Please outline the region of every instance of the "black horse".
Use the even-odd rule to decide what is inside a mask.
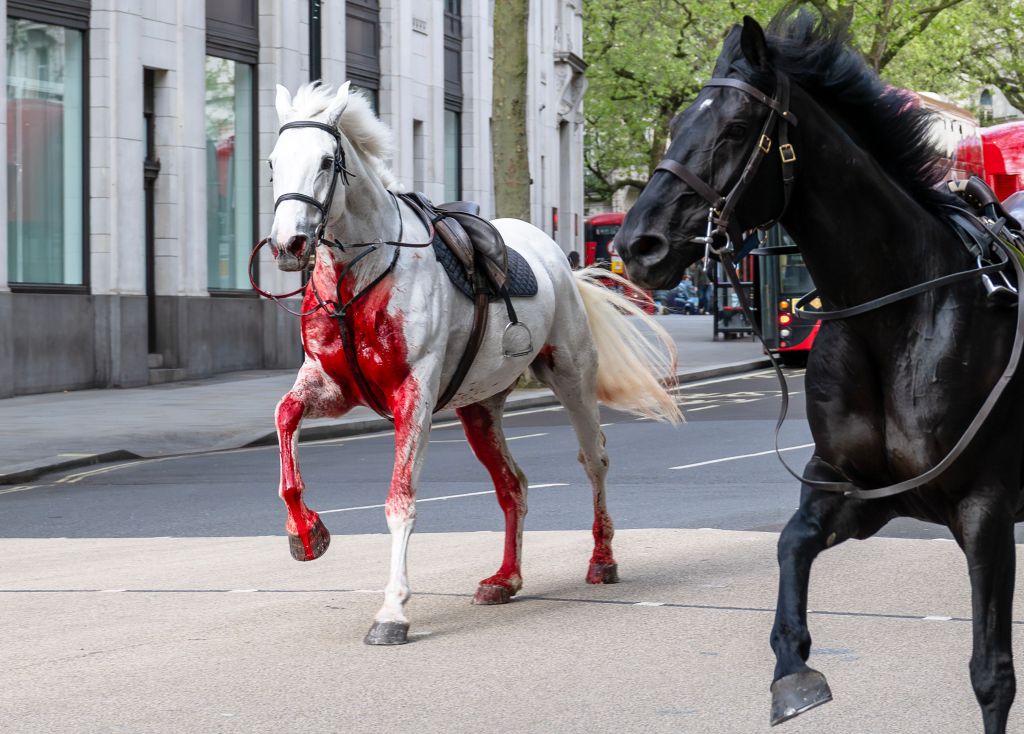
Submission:
[[[1016,688],[1011,649],[1011,611],[1015,564],[1014,522],[1022,518],[1022,384],[1019,376],[1001,374],[1011,361],[1017,320],[1013,309],[992,308],[977,270],[968,278],[859,315],[823,323],[806,370],[807,414],[816,448],[805,469],[799,508],[783,530],[778,544],[779,592],[771,642],[777,661],[773,680],[773,725],[832,698],[824,677],[806,664],[812,644],[807,625],[808,582],[812,562],[820,552],[850,538],[867,539],[895,516],[908,516],[948,526],[967,557],[972,587],[974,643],[969,672],[988,734],[1004,731]],[[848,44],[847,29],[830,25],[804,11],[777,15],[765,31],[749,17],[727,35],[712,80],[675,120],[668,154],[625,220],[616,242],[632,280],[649,289],[677,283],[684,268],[745,230],[780,220],[798,245],[827,309],[852,307],[938,277],[978,267],[945,212],[955,197],[938,187],[944,174],[929,138],[930,114],[901,91],[882,83]],[[959,443],[994,386],[1005,382],[1005,391],[964,452],[941,475],[910,491],[877,499],[834,491],[838,487],[879,488],[920,476],[944,460]]]

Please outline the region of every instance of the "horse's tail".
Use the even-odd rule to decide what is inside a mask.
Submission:
[[[609,406],[675,424],[682,421],[683,417],[675,399],[666,387],[675,383],[677,352],[674,341],[664,328],[642,310],[633,300],[595,282],[609,279],[623,285],[626,293],[636,289],[629,281],[604,269],[591,267],[574,272],[598,355],[597,398]],[[641,329],[642,325],[656,337],[651,341]]]

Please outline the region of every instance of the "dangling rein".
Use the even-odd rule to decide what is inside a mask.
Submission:
[[[774,430],[774,447],[779,461],[790,475],[812,488],[866,500],[884,498],[904,493],[938,479],[968,448],[988,418],[1016,372],[1024,345],[1024,295],[1018,298],[1016,331],[1010,357],[1006,367],[977,414],[959,440],[945,457],[931,469],[916,477],[892,485],[871,489],[859,488],[850,481],[829,482],[807,479],[792,469],[783,458],[779,446],[779,435],[788,411],[789,399],[788,387],[777,357],[767,349],[759,324],[754,317],[745,291],[740,285],[731,251],[728,247],[723,247],[718,254],[731,285],[738,295],[741,307],[754,332],[768,353],[782,391],[780,410]],[[868,312],[936,288],[1003,269],[1008,261],[1012,263],[1019,284],[1024,283],[1024,254],[1015,242],[1008,241],[1002,236],[993,236],[992,241],[1001,261],[983,267],[944,276],[850,308],[826,312],[806,312],[799,309],[798,316],[806,320],[832,320],[846,318]],[[988,228],[969,213],[960,210],[979,227]],[[835,467],[830,467],[838,473],[843,474]],[[807,296],[799,302],[806,303]]]

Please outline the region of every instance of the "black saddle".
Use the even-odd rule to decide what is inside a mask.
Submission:
[[[965,180],[950,181],[947,185],[950,192],[956,194],[980,216],[986,216],[995,221],[1002,219],[1010,230],[1019,231],[1023,229],[1017,216],[1013,215],[1005,204],[1000,202],[995,193],[983,180],[976,176],[972,176]],[[1014,202],[1012,206],[1020,214],[1024,214],[1024,197]],[[1017,194],[1009,196],[1006,203],[1010,203]]]

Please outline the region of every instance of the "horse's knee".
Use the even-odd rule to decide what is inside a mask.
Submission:
[[[603,440],[601,447],[593,451],[580,450],[577,457],[579,462],[584,468],[589,477],[593,479],[603,479],[607,474],[609,466],[609,460],[608,455],[603,446]]]
[[[295,431],[298,427],[302,419],[305,412],[305,406],[304,402],[292,393],[288,393],[278,402],[275,412],[276,424],[279,432],[285,432],[290,433]]]

